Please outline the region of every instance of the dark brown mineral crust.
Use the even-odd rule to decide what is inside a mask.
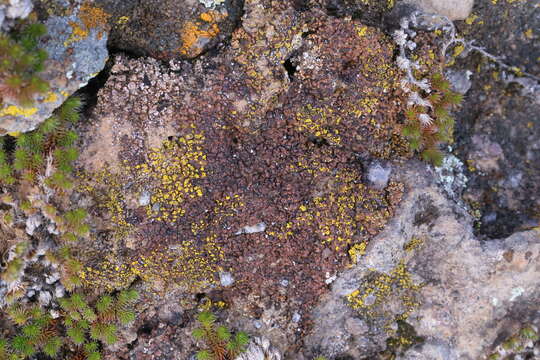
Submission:
[[[223,292],[229,302],[248,298],[293,313],[293,308],[302,315],[303,325],[309,324],[309,309],[326,290],[331,277],[350,262],[348,251],[353,244],[365,244],[381,230],[398,205],[403,189],[401,184],[391,181],[385,189],[377,190],[367,185],[364,166],[372,159],[399,159],[410,155],[401,136],[399,115],[403,108],[403,95],[399,85],[399,73],[392,60],[394,48],[390,40],[378,30],[356,21],[329,17],[318,11],[295,12],[287,3],[262,4],[250,7],[241,27],[234,32],[230,47],[217,57],[208,56],[191,63],[174,60],[165,66],[152,59],[131,60],[118,56],[90,121],[84,128],[84,149],[80,163],[88,177],[87,195],[110,206],[95,210],[94,216],[108,216],[101,230],[126,234],[128,239],[117,240],[111,235],[106,248],[91,250],[103,253],[102,261],[92,261],[85,276],[87,285],[108,283],[120,288],[137,277],[149,282],[158,293],[173,285],[185,285],[193,291],[204,291],[220,285],[219,274],[230,273],[235,282]]]

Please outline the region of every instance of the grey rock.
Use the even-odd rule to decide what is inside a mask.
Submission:
[[[20,108],[17,103],[7,99],[0,109],[0,132],[26,132],[35,129],[41,122],[50,117],[54,110],[60,106],[66,98],[85,85],[104,68],[108,55],[107,46],[107,32],[104,24],[87,30],[82,20],[78,17],[78,13],[75,8],[70,16],[52,16],[45,22],[48,32],[41,42],[40,47],[47,51],[49,57],[45,64],[45,69],[39,75],[49,83],[50,90],[45,94],[37,96],[34,106],[24,109]],[[87,37],[75,34],[76,26],[88,32]]]
[[[368,169],[368,180],[372,186],[378,189],[383,189],[387,186],[391,172],[391,167],[385,167],[377,162],[371,165]]]
[[[474,0],[407,0],[408,3],[416,5],[420,8],[427,13],[433,13],[445,16],[452,20],[463,20],[467,18],[471,13],[474,2]]]
[[[246,234],[256,233],[265,231],[266,229],[266,225],[263,221],[259,223],[254,225],[249,225],[245,226],[235,233],[235,235]]]
[[[140,206],[145,206],[149,204],[150,203],[151,195],[148,191],[143,191],[140,196],[138,201]]]
[[[46,291],[41,291],[39,294],[38,298],[38,302],[39,302],[41,306],[45,306],[49,305],[52,299],[52,296],[50,292]]]
[[[65,289],[59,282],[55,287],[55,296],[56,298],[60,298],[64,297],[65,293]]]
[[[10,20],[19,19],[23,19],[27,17],[33,9],[33,5],[31,0],[11,0],[0,3],[0,30],[8,31],[12,21]]]
[[[26,220],[26,233],[31,236],[32,236],[35,230],[41,225],[42,221],[42,217],[38,214],[35,214],[31,216]]]
[[[356,336],[360,336],[367,333],[369,331],[369,327],[367,326],[366,322],[358,318],[348,318],[345,322],[345,328],[351,335]]]
[[[411,282],[422,285],[411,293],[419,304],[411,309],[407,322],[414,328],[418,335],[428,339],[425,345],[415,347],[401,359],[476,359],[488,352],[500,335],[514,331],[539,317],[536,305],[540,300],[540,286],[537,280],[540,275],[540,233],[533,231],[518,232],[507,238],[483,243],[473,235],[472,216],[447,196],[429,172],[410,162],[405,166],[395,169],[396,179],[404,182],[409,191],[405,196],[397,215],[369,245],[366,254],[355,267],[341,274],[332,286],[332,293],[323,299],[312,314],[315,321],[313,332],[305,340],[309,355],[315,355],[319,348],[327,358],[345,354],[354,358],[374,356],[386,347],[385,342],[389,335],[382,328],[390,326],[404,309],[398,286],[379,303],[370,308],[370,315],[352,310],[347,304],[346,296],[371,279],[374,273],[391,274],[398,264],[403,264]],[[363,320],[369,327],[369,335],[358,339],[351,335],[352,318]],[[412,239],[420,239],[414,246],[410,245]]]
[[[437,341],[428,341],[421,345],[408,350],[402,355],[398,356],[397,360],[458,360],[458,357],[449,344],[443,342]]]
[[[225,287],[231,286],[234,283],[234,279],[231,273],[227,272],[221,272],[220,275],[220,284]]]
[[[445,74],[451,85],[452,90],[462,94],[466,94],[472,86],[472,82],[470,79],[472,72],[469,70],[448,70]]]
[[[235,360],[281,360],[282,358],[280,352],[270,344],[269,340],[265,338],[261,337],[255,337],[251,339],[245,352],[236,357]]]
[[[45,275],[45,282],[50,285],[56,282],[60,279],[60,274],[55,272],[49,275]]]

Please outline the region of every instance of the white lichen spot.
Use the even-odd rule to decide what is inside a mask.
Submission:
[[[437,176],[437,181],[451,198],[459,201],[459,197],[466,185],[468,180],[464,173],[464,165],[459,158],[451,154],[449,154],[444,158],[441,166],[434,168]],[[452,151],[450,147],[448,151]]]
[[[525,290],[521,287],[515,287],[517,288],[513,288],[511,291],[510,301],[513,301],[520,296],[524,294]]]
[[[263,222],[259,223],[258,224],[245,226],[235,233],[235,235],[248,234],[261,232],[265,231],[267,225]]]
[[[224,0],[199,0],[199,2],[205,6],[207,8],[214,8],[217,6],[221,5],[226,1]]]

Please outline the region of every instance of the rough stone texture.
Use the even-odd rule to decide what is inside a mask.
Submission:
[[[402,187],[392,179],[378,189],[368,185],[367,167],[376,160],[411,156],[400,134],[399,114],[404,103],[393,59],[394,45],[381,31],[354,20],[329,17],[319,10],[298,12],[286,2],[247,1],[242,26],[234,32],[230,45],[217,56],[204,56],[194,61],[170,61],[167,65],[152,59],[131,59],[117,55],[105,86],[100,91],[90,119],[81,126],[81,156],[79,165],[90,181],[81,198],[104,206],[92,206],[95,240],[79,245],[89,269],[85,274],[86,285],[96,288],[122,288],[138,277],[144,279],[144,291],[161,294],[176,286],[188,293],[205,294],[214,301],[226,301],[247,320],[237,327],[256,335],[263,334],[290,359],[299,351],[301,334],[310,324],[309,310],[327,290],[327,282],[349,259],[347,251],[352,244],[367,242],[380,231],[399,202]],[[183,178],[183,170],[163,174],[177,159],[191,158],[197,177]],[[236,281],[228,288],[219,287],[219,272],[230,272]],[[174,174],[181,190],[194,196],[179,196],[165,184]],[[174,196],[182,215],[175,217],[165,196]],[[182,145],[170,156],[164,153],[163,141]],[[264,224],[259,231],[239,231],[255,224]],[[185,253],[192,254],[187,272],[183,265]],[[151,198],[141,206],[141,195],[149,193]],[[192,145],[197,138],[201,145]]]
[[[474,0],[406,0],[406,2],[416,5],[425,12],[429,13],[433,13],[445,16],[452,20],[463,20],[467,18],[470,14],[474,4]]]
[[[475,226],[477,233],[489,238],[500,238],[508,236],[514,232],[529,229],[538,225],[540,209],[540,129],[538,118],[540,111],[540,64],[537,59],[540,55],[540,46],[537,30],[540,26],[540,8],[527,1],[510,2],[481,0],[477,1],[470,21],[460,24],[460,31],[469,40],[475,40],[477,45],[486,47],[487,51],[502,58],[504,62],[536,77],[536,79],[521,76],[524,84],[530,84],[526,87],[507,79],[517,76],[478,56],[471,56],[458,60],[458,67],[463,71],[472,71],[472,86],[466,96],[458,117],[460,124],[456,131],[457,139],[456,153],[467,166],[469,182],[464,196],[476,213],[477,222]],[[497,31],[504,26],[505,32]]]
[[[37,96],[35,104],[29,108],[23,108],[9,101],[5,101],[0,110],[0,133],[10,133],[25,132],[35,129],[38,125],[52,114],[55,109],[61,105],[66,98],[85,85],[104,68],[108,56],[106,27],[107,15],[100,10],[89,5],[84,5],[73,9],[72,15],[62,16],[52,16],[45,22],[48,32],[42,39],[40,47],[47,51],[49,57],[45,64],[45,70],[39,74],[45,80],[49,82],[49,90],[46,94]]]
[[[177,58],[193,58],[214,47],[220,42],[230,37],[241,15],[244,0],[231,0],[208,3],[209,8],[199,1],[195,0],[152,0],[148,1],[102,0],[97,0],[96,4],[103,7],[106,11],[112,14],[111,21],[112,28],[109,44],[112,48],[130,53],[139,56],[151,56],[155,58],[166,60]]]
[[[410,163],[397,177],[406,183],[408,191],[396,216],[368,247],[366,255],[359,260],[359,265],[339,276],[332,286],[332,294],[318,306],[313,316],[316,320],[312,335],[306,339],[307,346],[312,348],[314,353],[321,351],[331,357],[347,354],[356,359],[371,358],[386,347],[386,340],[396,336],[391,324],[403,309],[394,303],[404,302],[396,286],[384,301],[386,311],[382,317],[386,329],[380,329],[381,316],[371,317],[369,313],[359,315],[369,326],[368,336],[351,330],[350,320],[354,312],[346,305],[343,297],[353,292],[375,271],[388,274],[403,261],[415,284],[423,284],[416,292],[416,302],[406,320],[425,341],[407,352],[401,359],[479,359],[524,324],[534,323],[539,317],[536,308],[529,306],[540,301],[540,285],[538,281],[540,269],[540,235],[538,231],[521,232],[501,240],[482,242],[474,237],[471,216],[444,195],[431,179],[433,175]]]

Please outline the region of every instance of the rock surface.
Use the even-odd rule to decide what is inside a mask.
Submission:
[[[461,33],[469,40],[474,40],[509,65],[518,68],[517,74],[476,56],[458,59],[457,64],[461,71],[471,71],[472,87],[468,92],[459,115],[460,125],[456,130],[457,146],[457,155],[467,166],[469,182],[464,196],[475,212],[476,221],[475,232],[487,238],[504,238],[515,232],[529,229],[538,225],[540,209],[540,142],[540,129],[538,118],[540,111],[540,64],[537,59],[540,55],[540,44],[537,31],[532,30],[540,28],[540,9],[530,2],[478,1],[475,5],[474,13],[469,20],[459,25]],[[501,25],[507,30],[496,37],[492,36]],[[509,80],[519,78],[522,84]]]
[[[194,58],[214,47],[220,42],[230,37],[242,13],[243,0],[236,0],[205,2],[194,0],[151,0],[147,1],[103,0],[97,0],[96,4],[102,7],[112,15],[111,21],[112,27],[109,44],[112,48],[125,51],[138,56],[151,56],[155,58],[166,60],[178,58]]]
[[[433,13],[445,16],[452,20],[465,20],[470,14],[473,8],[474,0],[406,0],[406,1],[419,7],[423,11],[427,13]]]
[[[538,281],[540,269],[540,233],[536,231],[519,232],[505,239],[483,242],[473,237],[472,216],[446,197],[431,179],[433,174],[411,165],[399,171],[398,178],[406,183],[409,190],[402,203],[398,214],[368,247],[366,255],[359,260],[359,265],[339,276],[332,286],[332,295],[320,304],[313,315],[315,327],[305,343],[314,350],[310,354],[323,353],[331,358],[348,355],[355,359],[370,358],[385,350],[392,339],[400,338],[411,342],[402,351],[412,346],[401,359],[479,359],[526,323],[532,324],[540,321],[538,311],[528,305],[540,302],[540,285]],[[390,282],[392,290],[385,292],[383,278],[379,277],[374,288],[375,302],[369,302],[362,290],[358,296],[364,300],[356,315],[347,304],[347,296],[359,289],[366,289],[365,283],[373,282],[373,273],[389,276],[401,276],[399,284]],[[405,321],[415,329],[415,342],[399,331],[400,321]],[[368,325],[368,330],[356,331],[350,325],[351,320],[358,316]],[[404,264],[402,275],[394,270]],[[412,290],[408,294],[403,291],[407,286]]]
[[[106,26],[108,15],[98,8],[85,4],[71,10],[72,14],[64,16],[51,16],[45,23],[48,33],[43,38],[40,45],[48,54],[44,70],[39,76],[49,83],[49,91],[42,96],[38,96],[34,105],[28,108],[24,108],[15,103],[5,101],[0,110],[0,132],[4,134],[26,132],[35,129],[39,124],[52,115],[53,111],[61,105],[66,98],[85,85],[104,68],[108,56],[107,45],[107,33]]]

